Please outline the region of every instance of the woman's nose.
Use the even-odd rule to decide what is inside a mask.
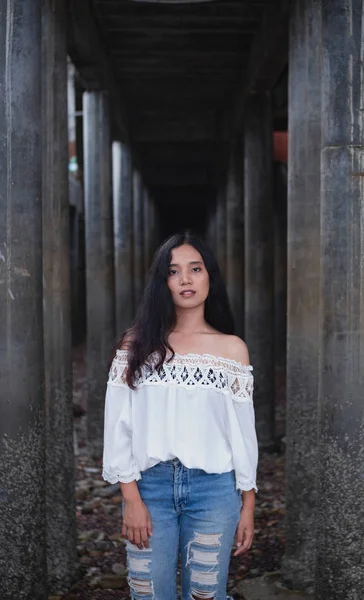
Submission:
[[[191,276],[189,271],[182,271],[181,274],[181,284],[191,283]]]

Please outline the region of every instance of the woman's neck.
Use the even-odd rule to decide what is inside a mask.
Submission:
[[[190,335],[199,332],[203,332],[209,328],[209,326],[206,322],[204,316],[204,304],[203,304],[194,308],[182,308],[176,307],[176,324],[173,333],[178,333],[184,335]]]

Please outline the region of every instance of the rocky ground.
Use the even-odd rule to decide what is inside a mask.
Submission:
[[[87,455],[84,443],[84,416],[77,427],[78,432],[77,436],[79,452],[76,458],[76,504],[78,531],[79,572],[77,581],[67,593],[62,596],[51,596],[49,600],[109,600],[129,598],[125,564],[125,545],[121,535],[121,496],[117,486],[111,486],[101,479],[101,461],[94,460]],[[284,454],[261,454],[258,477],[259,492],[257,496],[255,538],[252,549],[244,557],[232,557],[230,566],[229,589],[235,600],[244,600],[241,590],[241,583],[244,579],[258,577],[264,574],[280,571],[280,563],[284,548],[284,538],[283,523],[285,511],[284,498]],[[77,352],[74,376],[74,398],[77,403],[84,405],[85,370],[81,352]]]

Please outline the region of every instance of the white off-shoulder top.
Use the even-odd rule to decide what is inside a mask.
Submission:
[[[258,453],[253,402],[253,382],[252,367],[243,365],[236,361],[207,354],[176,354],[169,363],[167,358],[158,373],[153,365],[153,357],[150,365],[144,365],[135,390],[130,389],[126,384],[127,350],[118,350],[110,368],[105,405],[103,468],[103,478],[111,483],[122,482],[127,483],[141,478],[143,471],[162,461],[178,458],[185,467],[201,469],[208,473],[222,473],[235,470],[236,489],[246,490],[256,489],[256,474]]]

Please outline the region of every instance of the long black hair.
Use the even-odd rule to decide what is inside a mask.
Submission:
[[[209,275],[209,293],[205,303],[204,319],[213,327],[223,333],[234,334],[234,321],[228,298],[227,292],[216,260],[209,246],[201,239],[189,232],[175,234],[166,239],[155,253],[141,302],[138,308],[132,327],[126,331],[118,342],[118,347],[122,346],[128,349],[128,367],[126,375],[126,381],[131,388],[135,389],[136,375],[141,373],[142,366],[147,363],[151,354],[156,353],[159,358],[155,364],[157,370],[161,367],[166,357],[166,350],[169,349],[173,359],[174,351],[168,342],[168,337],[176,323],[176,313],[170,290],[167,283],[172,250],[185,244],[191,245],[200,253]]]

